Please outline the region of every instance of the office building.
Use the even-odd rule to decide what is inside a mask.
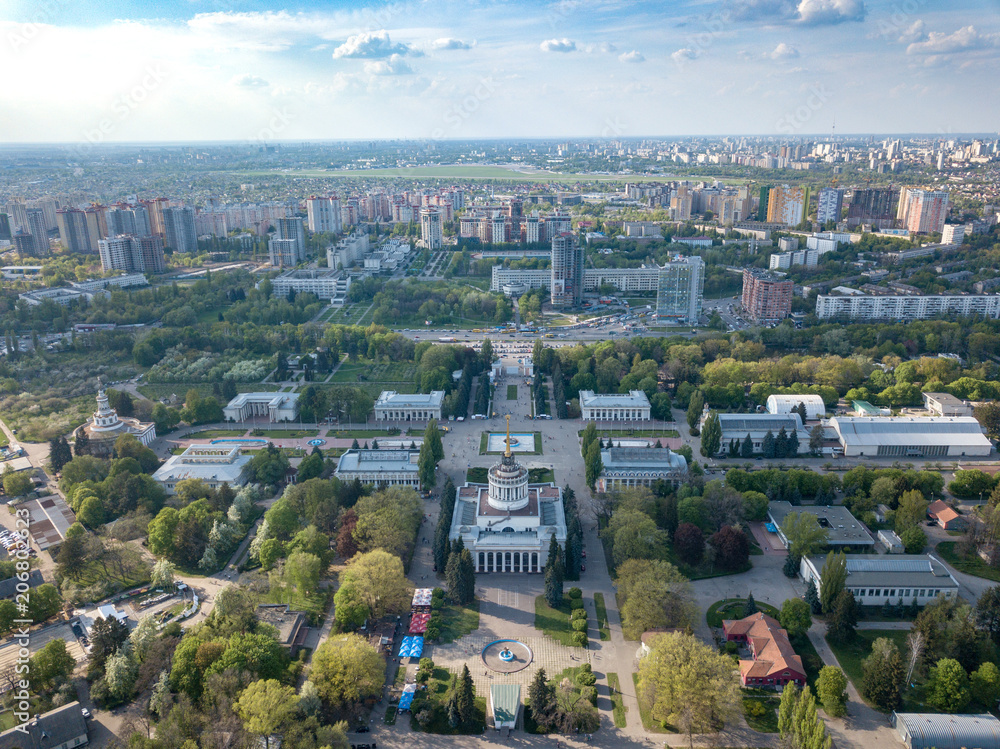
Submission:
[[[174,207],[163,210],[162,214],[165,242],[175,253],[193,253],[197,251],[197,236],[195,230],[195,222],[194,209],[190,207]]]
[[[166,269],[161,239],[157,236],[139,237],[124,235],[98,240],[98,248],[103,270],[121,270],[126,272],[151,273],[161,273]]]
[[[818,194],[817,222],[822,225],[830,221],[839,222],[842,210],[843,202],[843,191],[835,188],[822,188]]]
[[[891,228],[893,219],[892,208],[895,192],[892,188],[866,188],[854,190],[848,209],[847,218],[847,226],[857,226],[863,224],[869,224],[878,229]]]
[[[334,270],[327,268],[309,269],[295,269],[286,272],[271,280],[274,296],[279,297],[287,297],[290,291],[315,294],[319,299],[341,304],[346,301],[346,295],[350,288],[352,281],[351,277],[340,270]]]
[[[868,606],[903,603],[907,606],[915,600],[919,606],[931,603],[940,595],[954,599],[958,594],[959,584],[944,565],[932,555],[908,555],[846,554],[847,576],[845,588],[851,592],[859,605]],[[819,592],[822,587],[822,572],[825,562],[825,556],[802,556],[799,573],[806,584],[815,581]]]
[[[350,482],[356,479],[362,484],[370,484],[377,487],[388,486],[407,486],[419,489],[418,456],[419,450],[348,449],[339,459],[334,475],[342,482]]]
[[[956,416],[973,416],[973,408],[971,404],[948,393],[930,392],[923,392],[922,397],[925,409],[939,416],[947,417]]]
[[[443,245],[443,238],[442,215],[440,211],[435,208],[425,208],[420,211],[421,235],[421,239],[424,246],[431,250],[440,250]],[[505,237],[497,238],[495,236],[494,241],[506,241]],[[503,228],[503,219],[500,218],[501,229]]]
[[[745,313],[751,320],[758,323],[775,322],[786,318],[791,312],[791,298],[794,284],[792,280],[783,279],[769,272],[756,269],[743,269],[742,307]]]
[[[508,439],[504,454],[488,471],[488,484],[467,483],[459,488],[449,538],[454,543],[460,539],[472,555],[476,572],[543,573],[551,537],[561,546],[566,543],[567,529],[561,488],[551,483],[530,484],[528,469],[520,464],[512,453]]]
[[[581,412],[581,418],[586,421],[642,421],[651,419],[651,407],[648,398],[642,390],[633,390],[626,394],[598,394],[590,390],[580,390],[579,395],[579,401]]]
[[[845,319],[870,321],[885,320],[909,321],[937,317],[984,317],[992,319],[1000,319],[1000,295],[886,295],[872,296],[862,295],[839,296],[821,295],[817,297],[816,314],[819,319]]]
[[[579,245],[575,236],[569,232],[562,232],[552,237],[551,248],[551,269],[550,300],[553,307],[579,306],[582,302],[583,282],[584,250]]]
[[[659,269],[657,275],[657,288],[656,312],[658,320],[672,320],[686,324],[697,324],[701,316],[704,292],[705,267],[702,258],[696,256],[686,257],[676,256]]]
[[[964,240],[966,232],[966,226],[961,224],[945,224],[942,229],[941,244],[961,244]]]
[[[927,458],[950,457],[988,457],[994,447],[984,434],[978,421],[971,417],[834,417],[828,425],[835,430],[844,457],[879,457],[896,458],[919,457]]]
[[[899,217],[901,225],[913,233],[927,233],[942,232],[948,211],[949,199],[949,193],[945,191],[935,191],[919,189],[909,189],[906,193],[906,203]]]
[[[26,212],[28,226],[27,228],[32,237],[32,242],[34,250],[33,255],[37,257],[43,257],[49,255],[50,251],[49,235],[44,213],[41,209],[29,208]]]
[[[59,209],[56,213],[57,226],[61,240],[67,251],[74,253],[94,253],[98,251],[97,243],[101,238],[97,233],[97,227],[96,222],[88,221],[88,215],[86,211],[75,208]]]
[[[873,550],[876,542],[861,522],[854,517],[848,509],[842,506],[822,506],[794,505],[786,501],[771,501],[768,506],[768,522],[773,525],[782,544],[788,549],[790,543],[783,530],[786,520],[790,514],[806,514],[815,517],[819,526],[827,531],[826,546],[833,550],[848,549],[859,551]]]
[[[319,232],[339,234],[342,230],[341,202],[336,196],[317,197],[313,196],[306,200],[307,214],[307,219],[309,231],[315,233]]]
[[[119,288],[127,288],[141,286],[148,286],[149,282],[143,273],[126,273],[126,274],[105,278],[93,279],[77,282],[71,282],[71,287],[78,290],[87,291],[103,290],[110,287]]]
[[[223,408],[224,417],[226,421],[241,422],[262,420],[271,423],[278,423],[294,421],[298,414],[298,403],[299,393],[290,393],[258,392],[256,393],[240,393]]]
[[[190,479],[198,479],[206,483],[211,489],[217,489],[224,484],[234,487],[243,486],[249,480],[251,456],[242,454],[240,446],[192,445],[179,455],[171,455],[158,470],[154,472],[152,478],[163,487],[168,495],[175,494],[177,483]]]
[[[383,391],[374,405],[375,421],[428,421],[432,419],[440,420],[442,416],[442,407],[444,396],[444,391],[433,391],[428,394],[403,394],[392,391]]]
[[[795,226],[805,220],[805,213],[808,203],[808,188],[800,187],[790,187],[786,185],[771,188],[768,193],[766,221],[770,223],[776,223],[788,226]]]
[[[601,451],[603,469],[597,480],[596,491],[601,492],[612,491],[630,487],[644,486],[649,487],[658,481],[662,481],[676,487],[683,481],[687,474],[687,462],[683,456],[667,448],[633,447],[614,447]]]

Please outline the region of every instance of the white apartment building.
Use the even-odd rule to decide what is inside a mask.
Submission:
[[[293,290],[297,293],[314,293],[319,299],[330,300],[345,298],[351,284],[351,278],[341,271],[328,269],[298,269],[289,271],[277,277],[272,280],[273,294],[277,297],[287,297],[289,291]]]
[[[439,250],[443,245],[443,239],[442,216],[441,211],[435,208],[428,208],[420,210],[421,232],[421,239],[425,247],[431,250]]]
[[[367,233],[359,231],[341,239],[336,246],[327,249],[327,262],[330,269],[348,268],[362,261],[369,250],[369,239]]]
[[[816,312],[818,319],[842,318],[864,320],[895,320],[908,321],[942,316],[953,317],[980,316],[994,319],[1000,318],[1000,295],[930,295],[910,296],[906,295],[876,296],[863,295],[843,296],[820,295],[817,299]]]
[[[943,226],[941,240],[942,244],[961,244],[965,238],[966,229],[966,225],[951,224],[947,224]]]
[[[585,268],[583,272],[583,291],[594,291],[604,284],[614,285],[621,292],[657,291],[660,274],[660,269],[654,266],[637,268]],[[551,271],[547,269],[510,269],[497,264],[492,269],[490,290],[496,293],[502,292],[506,285],[523,292],[537,288],[549,288],[551,281]]]
[[[815,267],[818,263],[819,252],[811,249],[780,253],[773,253],[769,259],[769,267],[771,270],[778,269],[786,269],[793,266],[802,265],[808,267]]]
[[[340,233],[342,229],[341,204],[339,198],[331,196],[311,197],[306,201],[308,227],[310,232]]]

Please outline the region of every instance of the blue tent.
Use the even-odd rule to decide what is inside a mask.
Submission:
[[[416,684],[407,684],[404,688],[399,702],[398,709],[401,711],[410,709],[415,696],[416,688]]]
[[[408,636],[403,638],[399,651],[399,658],[421,658],[424,647],[424,638],[419,636]]]

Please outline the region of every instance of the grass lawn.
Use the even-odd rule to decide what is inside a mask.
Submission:
[[[554,483],[555,481],[554,473],[552,469],[544,468],[533,468],[529,470],[529,483]]]
[[[478,599],[474,599],[468,606],[462,606],[447,602],[441,610],[441,625],[439,642],[443,644],[450,643],[478,629],[480,619]]]
[[[779,699],[773,696],[760,696],[755,695],[742,697],[744,715],[750,728],[761,733],[778,733],[777,711]]]
[[[906,654],[906,639],[909,633],[902,630],[856,630],[855,635],[850,641],[843,643],[827,638],[827,642],[837,659],[846,676],[852,681],[857,689],[861,691],[863,679],[863,671],[862,662],[870,653],[873,642],[880,637],[886,637],[895,643],[904,659]],[[905,695],[903,710],[909,710],[915,706],[908,703]],[[907,690],[912,696],[913,690]],[[919,712],[926,712],[922,707]],[[938,712],[932,708],[930,712]]]
[[[386,711],[384,718],[385,725],[395,725],[398,711],[397,706],[389,706]]]
[[[13,728],[18,725],[18,721],[12,710],[5,710],[0,713],[0,731],[6,731]]]
[[[801,657],[806,673],[808,686],[815,692],[815,684],[821,670],[825,664],[807,635],[803,634],[794,637],[790,637],[790,641],[796,653]]]
[[[608,622],[606,606],[603,593],[596,591],[594,598],[597,620],[597,624],[601,641],[606,641],[610,640],[610,634]]]
[[[676,731],[669,730],[657,721],[654,721],[649,713],[649,709],[642,699],[638,699],[641,722],[645,730],[652,733],[676,733]],[[639,673],[633,673],[632,677],[636,692],[637,698],[639,694]]]
[[[990,566],[977,555],[963,556],[958,553],[956,541],[946,541],[937,544],[936,551],[944,560],[963,573],[982,578],[1000,582],[1000,570]]]
[[[486,712],[486,699],[481,695],[475,695],[475,718],[471,727],[467,729],[451,727],[447,718],[446,699],[454,677],[448,669],[441,667],[435,667],[427,684],[427,689],[418,691],[411,710],[411,730],[443,735],[479,735],[485,730]],[[420,726],[415,717],[419,713],[426,708],[431,708],[435,718],[427,726]],[[438,705],[441,709],[432,709]]]
[[[744,617],[743,609],[746,599],[739,598],[717,601],[709,607],[706,613],[706,620],[709,626],[720,628],[724,619],[739,619]],[[777,609],[765,603],[756,602],[758,610],[777,619],[779,613]]]
[[[343,362],[330,379],[330,383],[349,384],[359,382],[402,383],[412,384],[416,370],[416,364],[401,362],[377,362],[369,360]]]
[[[517,395],[517,385],[512,384],[507,386],[507,400],[516,400],[518,396]]]
[[[228,437],[237,437],[242,436],[246,433],[247,429],[218,429],[216,430],[207,430],[194,432],[187,435],[182,439],[210,439]]]
[[[381,437],[399,437],[399,434],[391,434],[389,430],[381,429],[372,429],[368,430],[362,429],[351,429],[333,430],[331,429],[324,435],[330,438],[348,438],[369,439]],[[424,430],[420,430],[421,437]]]
[[[487,472],[489,470],[485,467],[472,467],[467,470],[467,482],[472,483],[487,483],[488,479]]]
[[[277,438],[288,438],[293,439],[298,438],[315,437],[324,430],[318,429],[264,429],[255,429],[252,433],[254,437]]]
[[[571,618],[570,600],[568,596],[564,596],[563,600],[558,608],[554,609],[548,605],[544,595],[535,598],[535,627],[565,646],[574,646],[574,631],[571,626]]]
[[[613,707],[613,718],[615,726],[619,728],[625,728],[627,724],[626,717],[626,710],[621,693],[619,678],[617,673],[607,673],[608,684],[611,692],[611,699]]]

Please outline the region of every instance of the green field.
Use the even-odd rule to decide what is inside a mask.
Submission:
[[[319,318],[319,322],[332,324],[357,325],[371,305],[368,303],[361,303],[359,304],[347,304],[339,308],[327,308]]]
[[[478,599],[474,599],[469,605],[465,606],[449,603],[441,609],[441,619],[442,619],[439,642],[443,644],[450,643],[478,629],[480,619]]]
[[[324,429],[255,429],[252,433],[254,437],[269,438],[284,438],[293,439],[310,437],[314,437],[322,433]]]
[[[395,362],[375,362],[367,360],[344,362],[329,379],[329,384],[382,383],[392,385],[399,384],[412,385],[416,371],[416,365],[411,363]]]
[[[626,712],[627,708],[624,706],[619,679],[617,673],[607,673],[607,677],[609,688],[611,693],[610,697],[613,707],[613,720],[616,727],[621,728],[625,728],[627,724],[626,717]]]
[[[548,605],[544,595],[535,598],[535,615],[534,626],[566,647],[574,646],[574,631],[571,626],[571,617],[570,598],[564,594],[563,600],[559,607],[554,609]]]
[[[183,437],[183,439],[211,439],[227,437],[239,437],[244,435],[248,431],[245,429],[218,429],[216,430],[206,430],[193,432]]]
[[[735,598],[714,602],[708,609],[706,613],[706,621],[710,627],[720,628],[724,619],[739,619],[744,617],[743,609],[746,599],[740,598]],[[765,603],[755,602],[759,611],[773,617],[777,618],[779,613],[777,609]]]
[[[977,555],[962,556],[956,551],[957,541],[939,542],[935,548],[938,554],[947,562],[963,573],[997,582],[1000,582],[1000,570],[989,565]]]
[[[894,642],[905,660],[906,655],[908,631],[900,630],[856,630],[853,638],[845,643],[827,638],[827,642],[845,674],[860,692],[863,681],[863,661],[870,653],[873,642],[880,637],[888,638]],[[918,697],[917,690],[905,690],[903,710],[921,712],[937,712],[937,710],[918,704],[913,697]]]
[[[507,400],[516,400],[518,396],[517,393],[517,385],[512,384],[507,386]]]
[[[599,631],[600,640],[605,641],[610,640],[610,634],[608,622],[606,606],[604,597],[602,592],[595,592],[594,598],[597,620],[597,624]]]
[[[317,177],[370,179],[375,178],[405,178],[418,179],[467,180],[482,179],[535,182],[631,182],[660,181],[671,178],[666,174],[654,175],[618,175],[550,172],[546,170],[526,171],[510,167],[487,165],[445,165],[405,168],[384,168],[357,170],[287,169],[278,171],[266,170],[239,171],[240,175],[251,176]]]
[[[203,396],[209,396],[213,395],[212,383],[147,383],[137,387],[138,392],[148,399],[156,401],[176,394],[182,400],[188,391],[193,389]],[[238,393],[253,392],[278,392],[279,386],[272,384],[250,383],[237,383],[236,388]]]

